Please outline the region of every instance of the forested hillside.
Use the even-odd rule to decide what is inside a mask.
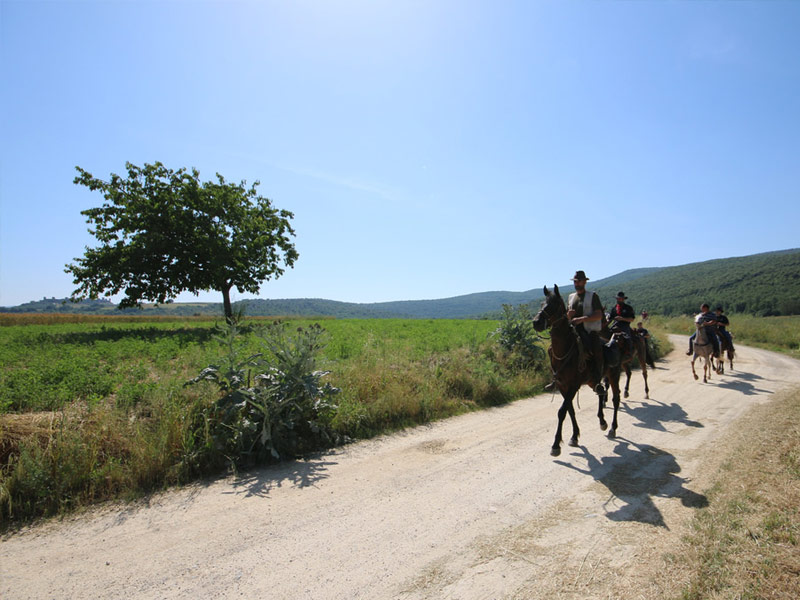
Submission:
[[[747,256],[713,260],[672,267],[631,269],[604,279],[590,281],[590,288],[598,292],[606,306],[612,306],[617,291],[624,291],[638,314],[644,308],[650,313],[670,315],[695,313],[703,301],[715,306],[722,305],[726,311],[765,316],[800,314],[800,248]],[[281,300],[255,299],[238,301],[234,306],[252,316],[304,316],[348,318],[498,318],[503,304],[531,304],[538,307],[544,284],[549,287],[558,282],[532,281],[532,289],[521,292],[500,291],[484,292],[442,299],[358,304],[319,299],[291,299]],[[52,313],[75,312],[87,314],[139,314],[185,316],[222,316],[221,303],[177,303],[120,311],[108,300],[85,301],[75,304],[63,299],[48,298],[14,307],[0,308],[0,312],[31,312]],[[565,293],[572,291],[572,282],[558,284]]]
[[[595,288],[608,306],[612,305],[617,291],[624,291],[637,312],[645,308],[648,312],[668,315],[697,313],[701,303],[708,302],[712,307],[721,306],[728,312],[746,313],[763,316],[800,314],[800,248],[785,251],[706,261],[679,266],[662,268],[633,279],[622,285],[608,284],[613,278],[599,281]]]

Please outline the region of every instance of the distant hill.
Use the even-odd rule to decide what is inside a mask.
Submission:
[[[787,250],[723,259],[718,259],[678,266],[660,268],[630,279],[626,283],[608,282],[629,272],[600,281],[595,287],[603,300],[611,303],[617,292],[623,290],[639,313],[644,308],[649,312],[669,315],[694,313],[698,311],[701,303],[707,302],[714,308],[720,304],[727,312],[735,312],[766,316],[800,314],[800,249]]]
[[[800,314],[800,248],[746,256],[712,260],[679,266],[631,269],[604,279],[590,281],[590,288],[598,292],[606,306],[612,306],[617,291],[624,291],[637,313],[644,309],[653,314],[688,314],[696,312],[703,301],[715,306],[722,305],[726,311],[764,315]],[[235,308],[244,308],[245,314],[255,316],[302,316],[348,318],[498,318],[503,304],[537,304],[542,300],[542,286],[552,287],[554,282],[543,281],[539,287],[523,292],[501,291],[482,292],[442,299],[385,302],[381,303],[350,303],[321,299],[289,299],[283,300],[253,299],[236,302]],[[133,314],[222,317],[222,303],[174,303],[121,311],[107,299],[72,303],[67,299],[46,298],[14,307],[0,307],[0,312],[14,313],[33,312],[48,313]],[[573,291],[571,280],[558,285],[565,293]]]

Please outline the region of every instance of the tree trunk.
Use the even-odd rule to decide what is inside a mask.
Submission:
[[[232,323],[233,320],[232,307],[230,299],[230,290],[232,286],[228,285],[222,288],[224,310],[225,318],[227,323]]]

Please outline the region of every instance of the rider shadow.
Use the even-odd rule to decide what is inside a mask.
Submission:
[[[617,438],[616,455],[598,460],[584,446],[580,447],[588,464],[587,470],[563,461],[557,463],[591,476],[611,492],[611,496],[604,504],[607,518],[613,521],[639,522],[669,529],[653,498],[679,498],[685,507],[700,508],[708,506],[708,498],[685,487],[688,479],[677,476],[681,469],[673,455],[650,445],[640,445],[622,438]],[[582,456],[574,452],[572,456]]]
[[[257,496],[266,498],[272,490],[286,485],[299,488],[313,487],[319,482],[330,477],[327,473],[328,467],[338,463],[324,460],[326,455],[318,455],[305,459],[288,461],[239,474],[233,484],[233,491],[228,493],[245,494],[245,497]]]
[[[747,395],[756,395],[770,393],[770,390],[756,388],[753,384],[748,381],[738,381],[726,380],[717,384],[717,387],[735,390]]]
[[[642,401],[641,406],[634,406],[630,403],[622,403],[619,410],[629,415],[638,421],[632,424],[636,427],[645,428],[663,432],[669,432],[664,423],[675,423],[691,427],[704,428],[703,424],[688,418],[688,413],[677,403],[668,404],[652,399]]]
[[[733,377],[739,379],[743,379],[749,381],[761,380],[765,378],[757,374],[739,371],[731,372],[726,371],[725,375],[729,377]]]

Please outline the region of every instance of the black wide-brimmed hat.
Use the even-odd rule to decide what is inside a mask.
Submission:
[[[620,298],[624,300],[627,299],[627,296],[625,296],[624,292],[620,291],[617,295],[616,298]]]
[[[577,270],[573,278],[573,281],[580,280],[589,280],[589,279],[585,274],[583,270]]]

